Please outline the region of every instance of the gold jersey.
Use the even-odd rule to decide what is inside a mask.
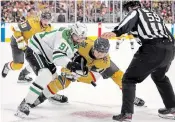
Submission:
[[[86,65],[87,65],[89,69],[94,70],[100,72],[100,71],[105,69],[109,67],[110,65],[110,58],[108,54],[105,58],[99,59],[95,59],[90,56],[90,51],[91,53],[94,43],[94,41],[92,40],[86,40],[84,45],[79,47],[78,51],[80,55],[86,59],[87,63]]]
[[[24,22],[20,23],[16,26],[12,26],[13,35],[16,39],[22,36],[27,44],[28,39],[32,37],[32,35],[33,35],[39,32],[47,31],[47,32],[52,30],[52,29],[51,25],[49,25],[46,27],[42,27],[40,22],[39,18],[38,18],[34,17],[36,18],[29,18]]]
[[[117,40],[125,39],[126,40],[130,40],[136,38],[131,34],[123,34],[119,37],[115,37],[117,38]]]

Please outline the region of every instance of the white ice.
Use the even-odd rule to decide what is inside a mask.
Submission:
[[[47,101],[36,108],[35,109],[31,109],[31,113],[27,119],[21,119],[15,116],[14,115],[16,111],[18,106],[23,99],[26,95],[28,91],[30,84],[17,84],[17,78],[20,71],[11,71],[5,79],[1,78],[0,79],[1,88],[0,86],[1,93],[0,97],[1,105],[1,122],[112,122],[112,116],[116,114],[120,113],[121,105],[121,100],[122,96],[121,92],[116,84],[110,79],[105,80],[101,79],[97,82],[97,88],[90,85],[75,82],[71,84],[68,88],[60,93],[66,95],[69,99],[69,103],[65,104],[53,105]],[[157,109],[164,107],[156,87],[149,76],[145,81],[140,84],[137,84],[137,89],[136,93],[138,97],[140,97],[144,99],[148,107],[140,108],[135,106],[135,113],[133,117],[133,122],[170,122],[173,120],[166,120],[158,117]],[[110,53],[112,60],[116,63],[118,67],[125,71],[131,60],[134,53],[138,47],[138,45],[136,45],[135,51],[131,51],[129,42],[123,42],[118,51],[115,50],[115,41],[111,42],[111,48]],[[11,49],[9,43],[0,43],[0,69],[2,70],[4,63],[12,60]],[[171,68],[167,74],[172,82],[173,88],[175,85],[175,76],[174,74],[175,64],[173,61]],[[35,74],[32,74],[32,77],[35,78]]]

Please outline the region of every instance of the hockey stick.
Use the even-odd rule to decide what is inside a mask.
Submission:
[[[81,69],[83,73],[84,76],[84,58],[81,58]]]
[[[81,58],[81,68],[84,76],[84,58]],[[91,80],[91,84],[95,87],[96,87],[96,83],[92,81]]]

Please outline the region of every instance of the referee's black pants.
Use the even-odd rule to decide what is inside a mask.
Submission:
[[[136,83],[140,83],[141,82],[151,73],[151,77],[156,85],[159,92],[166,108],[170,108],[175,107],[175,97],[173,89],[168,77],[165,74],[168,70],[170,66],[173,59],[174,59],[175,47],[171,44],[165,44],[167,45],[161,44],[153,44],[155,45],[149,44],[143,44],[136,53],[133,58],[127,70],[126,71],[122,80],[123,85],[122,89],[123,95],[123,101],[121,113],[134,113],[134,106],[133,104],[135,96]]]

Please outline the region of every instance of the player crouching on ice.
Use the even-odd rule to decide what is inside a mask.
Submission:
[[[89,40],[87,39],[84,44],[85,45],[80,45],[78,51],[74,57],[72,61],[82,63],[82,58],[84,61],[84,65],[88,66],[89,72],[87,76],[82,76],[78,77],[77,82],[81,82],[90,84],[95,85],[95,83],[102,75],[103,79],[106,79],[110,78],[120,87],[118,88],[122,89],[122,81],[123,73],[110,58],[109,54],[108,53],[110,45],[108,40],[107,39],[99,38],[96,40]],[[72,80],[71,77],[71,72],[65,69],[62,69],[62,74],[69,79],[68,80],[74,81],[76,80],[74,76],[72,74]],[[134,103],[135,105],[139,106],[143,106],[145,102],[141,99],[136,97]],[[54,85],[56,83],[52,82],[47,86],[51,89],[51,90],[53,93],[57,93],[58,92],[58,88],[57,90]],[[52,97],[48,99],[54,102],[54,103],[58,103],[60,102],[59,98],[60,94],[59,96],[58,94],[53,97]]]
[[[14,71],[22,69],[24,62],[24,52],[27,46],[28,42],[27,42],[29,38],[30,38],[36,33],[46,31],[51,31],[52,28],[50,24],[51,18],[51,13],[47,12],[42,12],[41,17],[35,17],[29,18],[24,22],[20,23],[15,26],[12,26],[13,36],[12,34],[11,41],[11,47],[12,51],[13,61],[9,62],[6,63],[2,71],[2,77],[4,77],[5,78],[10,70]],[[18,83],[32,82],[30,81],[34,80],[30,77],[28,77],[29,72],[30,74],[31,68],[28,64],[20,73],[18,79]]]
[[[62,82],[63,77],[58,77],[56,73],[56,66],[60,66],[65,67],[70,70],[74,72],[81,71],[82,71],[81,68],[82,70],[81,64],[75,63],[77,62],[72,62],[71,59],[76,51],[80,43],[82,43],[84,38],[86,37],[87,29],[86,25],[82,23],[78,22],[74,24],[69,28],[66,28],[62,30],[55,30],[48,32],[46,32],[38,33],[32,36],[33,37],[28,40],[28,46],[25,52],[26,59],[29,63],[33,70],[37,76],[35,80],[30,87],[27,95],[21,103],[18,108],[18,110],[16,114],[15,115],[23,118],[24,117],[30,114],[30,105],[32,105],[37,99],[41,93],[42,92],[48,98],[54,95],[49,93],[51,92],[49,91],[43,91],[43,90],[49,83],[50,82],[54,80],[57,80],[57,82]],[[84,67],[83,68],[83,73],[80,74],[86,74],[88,68]]]
[[[62,75],[58,77],[60,82],[57,81],[59,80],[54,80],[48,84],[46,88],[44,89],[42,95],[41,93],[39,97],[31,106],[31,107],[35,107],[43,102],[48,98],[44,94],[45,92],[49,93],[50,90],[50,94],[54,94],[54,96],[49,98],[50,101],[54,103],[60,103],[60,99],[61,95],[55,94],[59,91],[64,89],[68,87],[69,84],[73,81],[77,80],[77,82],[81,82],[89,84],[93,84],[95,87],[95,83],[100,77],[101,76],[105,79],[111,78],[122,90],[122,84],[121,80],[123,76],[123,72],[111,61],[108,53],[110,45],[108,40],[106,39],[99,38],[95,41],[91,40],[86,40],[84,44],[79,46],[78,52],[75,55],[72,60],[75,62],[82,64],[82,68],[85,64],[88,67],[89,71],[87,75],[83,76],[78,76],[77,78],[77,74],[72,73],[69,69],[62,68]],[[141,99],[136,97],[134,103],[138,106],[143,106],[145,102]],[[67,100],[67,97],[64,96],[64,99]]]

